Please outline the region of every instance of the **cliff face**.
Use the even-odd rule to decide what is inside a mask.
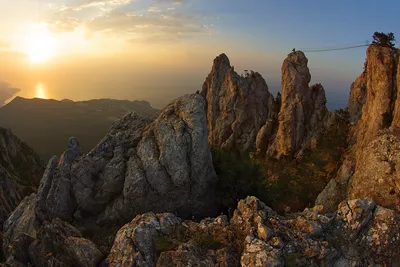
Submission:
[[[4,222],[26,194],[33,192],[38,187],[43,170],[43,165],[36,153],[24,143],[22,142],[8,130],[0,128],[0,201],[0,229],[2,229]]]
[[[365,65],[365,74],[355,81],[362,85],[361,88],[366,88],[366,94],[361,89],[361,97],[351,98],[359,95],[357,88],[352,88],[349,104],[355,102],[365,94],[365,103],[362,107],[362,115],[356,127],[355,132],[357,147],[363,148],[376,137],[379,130],[388,128],[392,126],[396,127],[400,126],[400,105],[398,100],[398,96],[400,84],[397,82],[400,77],[399,68],[399,53],[397,49],[383,47],[372,45],[367,50],[367,59]]]
[[[278,158],[285,156],[292,156],[303,147],[309,145],[312,139],[317,137],[322,128],[323,122],[327,113],[325,92],[321,84],[317,84],[309,87],[311,76],[307,65],[308,61],[303,52],[297,51],[288,55],[283,64],[282,69],[282,97],[280,111],[278,117],[278,127],[275,139],[268,150],[268,155]]]
[[[316,202],[332,208],[344,199],[350,199],[360,197],[372,197],[380,205],[400,210],[400,204],[398,200],[400,195],[399,176],[396,166],[400,163],[398,157],[399,149],[400,103],[399,95],[400,67],[399,60],[400,54],[398,49],[371,45],[367,50],[367,57],[363,74],[354,82],[351,88],[349,103],[347,108],[352,126],[349,137],[351,145],[336,178],[330,182],[326,188],[319,196]]]
[[[207,101],[207,117],[209,133],[209,144],[221,148],[236,149],[243,152],[256,152],[263,157],[270,157],[293,156],[301,149],[309,146],[313,138],[317,137],[322,127],[323,122],[327,114],[325,92],[321,84],[317,84],[309,87],[311,76],[307,65],[308,61],[304,54],[300,51],[289,54],[282,67],[282,94],[275,99],[269,92],[267,84],[260,74],[252,72],[245,77],[241,77],[233,70],[227,57],[223,54],[216,58],[211,72],[204,83],[201,94]]]
[[[254,151],[257,133],[260,129],[274,114],[276,104],[273,97],[268,90],[268,86],[260,74],[252,72],[244,77],[239,76],[231,65],[227,56],[223,54],[215,59],[212,69],[205,82],[202,89],[201,94],[206,100],[207,117],[209,134],[209,143],[213,146],[230,149],[235,149],[241,151]]]

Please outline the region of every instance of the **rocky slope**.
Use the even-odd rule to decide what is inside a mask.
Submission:
[[[257,152],[262,158],[280,158],[284,156],[292,157],[302,149],[310,147],[312,141],[315,141],[324,127],[323,123],[327,115],[325,92],[321,84],[317,84],[309,87],[311,76],[307,65],[308,61],[303,52],[299,51],[289,54],[282,67],[282,94],[275,99],[268,90],[268,86],[260,74],[252,71],[244,77],[238,75],[234,70],[225,54],[221,55],[215,59],[212,69],[203,86],[201,94],[207,101],[207,115],[209,134],[209,143],[213,146],[221,148],[237,150],[243,152]]]
[[[234,266],[391,266],[400,260],[399,256],[400,242],[399,214],[392,210],[377,206],[372,199],[359,199],[342,202],[335,213],[326,214],[321,206],[317,206],[312,209],[307,209],[303,212],[282,217],[254,197],[249,197],[239,202],[238,206],[230,220],[224,215],[214,218],[207,218],[199,222],[184,220],[170,213],[155,213],[151,212],[136,216],[133,220],[122,227],[117,233],[111,250],[104,253],[76,227],[58,218],[43,222],[36,231],[30,227],[34,216],[35,204],[35,194],[24,200],[7,222],[3,248],[9,266]]]
[[[30,148],[26,144],[22,142],[8,130],[0,128],[0,209],[0,232],[3,227],[3,223],[20,202],[24,196],[36,190],[40,180],[43,170],[43,165],[37,154]]]
[[[347,108],[352,126],[349,137],[351,145],[344,159],[341,167],[335,179],[331,180],[327,187],[319,196],[316,202],[324,205],[333,209],[341,200],[362,197],[371,197],[380,205],[400,210],[399,200],[400,192],[400,185],[399,175],[396,167],[398,163],[399,143],[400,110],[399,97],[400,63],[399,59],[400,53],[398,49],[371,45],[367,50],[367,57],[364,71],[352,85],[350,94],[349,103]]]

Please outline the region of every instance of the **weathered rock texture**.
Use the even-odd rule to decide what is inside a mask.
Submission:
[[[133,220],[122,227],[117,233],[111,250],[105,254],[91,241],[84,237],[79,229],[58,218],[43,222],[34,234],[29,228],[24,228],[35,209],[34,205],[29,204],[33,198],[26,198],[8,222],[7,243],[3,246],[6,257],[6,263],[12,266],[143,266],[260,266],[392,266],[400,260],[400,215],[393,210],[377,206],[373,200],[369,198],[346,201],[342,202],[334,213],[325,213],[323,206],[317,206],[299,213],[281,216],[253,196],[240,201],[230,220],[224,215],[214,218],[207,218],[199,222],[183,220],[170,213],[155,214],[151,212],[136,216]],[[14,227],[20,225],[24,227]]]
[[[325,92],[321,84],[317,84],[309,87],[311,76],[307,65],[308,61],[303,52],[297,51],[288,55],[283,64],[282,69],[282,97],[279,115],[278,116],[278,126],[276,136],[271,146],[268,150],[268,154],[274,157],[279,158],[283,156],[292,156],[302,148],[310,145],[312,139],[316,139],[319,133],[323,128],[324,119],[327,113]]]
[[[371,197],[381,206],[393,208],[400,210],[399,201],[398,203],[400,186],[399,174],[396,167],[399,161],[400,112],[399,95],[400,66],[399,61],[400,53],[398,49],[371,45],[367,50],[367,57],[364,71],[352,85],[347,109],[352,125],[349,138],[351,145],[336,178],[329,183],[327,187],[319,196],[316,203],[323,204],[331,209],[342,200],[364,197]]]
[[[206,100],[207,104],[207,113],[209,136],[209,143],[213,146],[242,151],[254,151],[257,133],[268,121],[276,116],[276,104],[272,94],[268,91],[268,87],[265,81],[260,74],[252,71],[244,77],[237,74],[232,67],[228,58],[225,54],[221,54],[214,61],[213,67],[204,84],[201,94]],[[272,131],[272,129],[267,130]]]
[[[311,76],[307,64],[308,60],[302,51],[290,53],[282,65],[282,95],[278,95],[276,99],[269,93],[267,84],[260,74],[252,71],[244,77],[238,75],[234,70],[225,54],[218,56],[214,61],[212,69],[203,86],[201,94],[207,101],[207,115],[209,134],[209,144],[221,148],[237,150],[243,152],[256,152],[263,157],[269,157],[294,156],[299,150],[310,147],[311,141],[316,139],[323,128],[323,122],[327,114],[325,93],[322,85],[318,84],[309,87]]]
[[[213,215],[216,210],[214,191],[217,179],[212,163],[211,153],[208,145],[205,109],[205,102],[200,95],[187,95],[167,106],[156,120],[152,122],[136,114],[127,115],[113,125],[107,136],[87,155],[82,155],[76,139],[71,139],[68,148],[59,160],[55,157],[49,162],[38,191],[36,213],[40,221],[60,218],[66,221],[83,221],[96,219],[99,224],[122,224],[130,220],[137,214],[150,211],[178,213],[182,217]]]
[[[37,187],[44,169],[43,164],[40,160],[38,155],[30,148],[26,144],[22,142],[8,130],[0,128],[0,231],[2,230],[4,222],[20,202],[24,196],[33,192]]]

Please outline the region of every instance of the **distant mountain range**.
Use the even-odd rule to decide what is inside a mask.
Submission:
[[[136,101],[105,99],[92,100],[75,102],[71,100],[36,99],[29,99],[17,97],[6,105],[0,108],[0,127],[8,128],[37,152],[45,162],[53,155],[59,155],[65,150],[69,137],[73,136],[77,137],[80,142],[82,148],[86,153],[97,144],[107,132],[112,123],[127,113],[134,112],[146,117],[155,117],[160,111],[153,108],[147,101]]]

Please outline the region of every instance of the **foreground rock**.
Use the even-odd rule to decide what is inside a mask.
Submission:
[[[170,213],[155,213],[151,212],[136,216],[133,220],[125,225],[117,232],[111,250],[105,254],[77,228],[58,218],[48,221],[44,221],[38,229],[36,235],[23,234],[23,230],[14,228],[14,235],[9,235],[9,245],[4,247],[9,266],[172,266],[328,266],[392,266],[400,260],[400,218],[398,212],[378,206],[370,198],[345,201],[340,204],[336,212],[326,214],[322,205],[282,217],[253,196],[240,201],[230,221],[225,215],[214,218],[208,218],[198,222],[184,220]],[[25,218],[30,216],[10,217],[10,225],[24,224]],[[18,207],[23,211],[17,214],[30,214],[34,207],[26,205]]]
[[[43,172],[44,167],[37,154],[30,148],[26,144],[22,142],[8,130],[0,128],[0,200],[0,232],[3,228],[3,224],[10,214],[17,206],[19,204],[23,197],[33,192],[39,184],[40,178]]]
[[[349,99],[349,103],[347,108],[352,126],[349,137],[351,146],[344,158],[342,165],[335,179],[331,180],[325,189],[318,197],[316,203],[324,205],[332,210],[340,202],[345,199],[371,197],[381,206],[392,208],[400,211],[399,197],[400,193],[400,177],[396,167],[399,162],[400,133],[399,129],[400,125],[399,83],[400,77],[400,54],[398,49],[371,45],[367,50],[367,57],[364,71],[352,85]]]
[[[215,59],[211,72],[204,83],[201,94],[206,100],[207,104],[208,136],[210,145],[226,149],[235,149],[244,152],[255,151],[256,136],[260,129],[270,120],[275,118],[277,113],[276,108],[276,103],[272,95],[268,90],[268,86],[260,74],[252,71],[244,77],[236,73],[228,58],[225,54],[222,54]]]

